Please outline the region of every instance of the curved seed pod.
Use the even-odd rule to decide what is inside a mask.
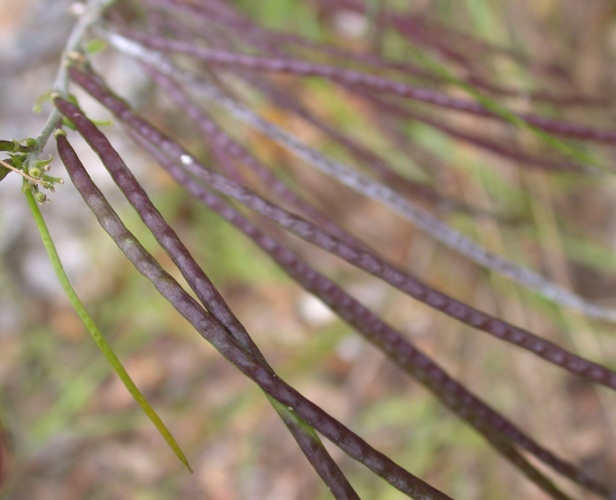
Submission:
[[[267,362],[243,326],[232,312],[213,284],[198,265],[173,229],[169,226],[150,200],[146,193],[124,163],[122,159],[104,135],[75,105],[58,97],[54,103],[63,114],[73,121],[76,128],[99,156],[115,181],[157,240],[166,250],[202,303],[217,320],[232,334],[239,345],[269,369]],[[318,473],[324,480],[330,490],[338,496],[346,498],[359,498],[337,465],[324,447],[319,438],[298,416],[270,398],[271,402]],[[69,155],[66,142],[62,141],[61,147],[64,157]]]
[[[300,76],[316,76],[332,80],[350,87],[362,87],[386,94],[390,94],[443,108],[496,119],[503,120],[503,116],[475,101],[453,97],[435,90],[419,87],[367,73],[358,72],[296,59],[261,56],[254,56],[204,47],[181,41],[144,34],[131,33],[129,39],[112,32],[108,36],[112,44],[120,45],[120,39],[136,41],[154,49],[182,53],[211,64],[233,67],[242,67],[248,70],[255,70],[290,73]],[[568,137],[611,144],[616,142],[616,130],[596,129],[588,126],[551,119],[528,113],[521,113],[516,116],[528,124],[548,133]]]
[[[389,187],[375,181],[340,162],[325,156],[297,139],[272,123],[265,120],[248,108],[226,96],[222,91],[192,74],[176,68],[158,54],[149,51],[139,44],[118,35],[110,36],[110,41],[120,49],[156,67],[163,72],[184,79],[199,89],[202,96],[214,104],[222,106],[235,117],[253,127],[317,169],[353,190],[387,206],[430,236],[453,250],[480,265],[506,277],[558,304],[578,309],[588,316],[616,323],[616,311],[596,305],[569,291],[530,269],[490,252],[474,241],[405,198]],[[73,69],[75,81],[79,78],[78,71]]]
[[[329,439],[349,455],[362,463],[397,489],[415,498],[443,500],[450,498],[404,469],[370,445],[279,378],[271,369],[242,348],[221,324],[209,314],[189,295],[180,286],[143,247],[124,225],[90,177],[65,137],[59,135],[58,143],[63,152],[63,160],[73,183],[101,225],[141,274],[148,278],[162,295],[190,322],[200,335],[213,344],[219,352],[259,386],[264,392],[299,415],[304,421]]]
[[[479,432],[501,453],[540,487],[558,498],[568,498],[554,488],[553,484],[532,467],[513,447],[504,441],[509,440],[528,451],[566,477],[604,496],[607,489],[570,463],[559,458],[538,444],[450,376],[427,356],[413,346],[410,342],[334,283],[307,265],[294,254],[263,233],[235,210],[190,178],[188,174],[151,144],[132,132],[136,141],[149,151],[168,172],[194,196],[243,232],[265,251],[290,276],[308,291],[318,297],[343,319],[377,347],[400,368],[415,378],[433,392],[438,399]]]
[[[184,166],[195,160],[175,143],[133,113],[127,105],[108,90],[101,78],[92,73],[70,68],[71,77],[111,111],[129,127],[129,131],[139,135],[142,139],[137,141],[148,149],[188,191],[220,214],[252,238],[303,286],[318,296],[371,341],[381,348],[397,365],[411,374],[431,389],[441,401],[490,439],[487,431],[491,429],[503,435],[564,475],[602,495],[607,490],[571,464],[557,457],[537,443],[454,380],[427,357],[418,351],[396,332],[324,277],[299,262],[286,250],[280,255],[271,250],[279,247],[271,238],[258,236],[260,232],[242,217],[194,182],[181,168],[158,151],[158,146]],[[157,146],[148,147],[149,141]]]
[[[363,248],[349,244],[316,225],[271,203],[248,189],[208,169],[191,157],[191,161],[182,161],[184,168],[220,192],[233,198],[309,242],[337,255],[351,264],[379,278],[415,299],[468,325],[524,349],[573,374],[616,390],[616,372],[573,353],[522,328],[517,327],[468,305],[432,288],[409,274],[386,263],[376,255]],[[86,138],[95,149],[102,148],[113,151],[106,138],[96,130],[76,107],[70,103],[58,100],[57,107],[73,121],[81,133],[87,132]],[[159,134],[156,143],[165,144],[168,153],[181,158],[190,157],[187,151],[155,130],[150,130],[150,134]],[[136,115],[132,115],[132,124],[139,129],[152,127]],[[191,276],[200,276],[199,267],[195,262],[185,274],[186,280]],[[116,159],[107,160],[106,164],[123,164],[114,150],[115,155],[110,152],[107,157]],[[146,198],[144,193],[138,197],[134,194],[135,202],[141,206]],[[122,188],[130,200],[131,192],[139,187]],[[100,137],[101,146],[95,146],[92,139],[96,135]],[[161,231],[167,232],[172,231],[167,225],[163,230],[160,222]],[[126,116],[132,112],[127,108],[121,112]],[[160,214],[152,215],[150,219],[159,220]],[[196,294],[205,293],[196,288]],[[188,253],[183,246],[181,252]],[[209,281],[208,290],[213,287]]]

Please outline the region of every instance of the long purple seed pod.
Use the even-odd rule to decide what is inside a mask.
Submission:
[[[303,107],[299,102],[284,94],[277,92],[264,82],[251,75],[243,73],[239,75],[253,87],[264,93],[275,103],[280,107],[292,112],[321,131],[328,137],[344,147],[353,157],[373,170],[382,179],[390,185],[395,185],[399,191],[405,191],[410,195],[418,197],[444,208],[468,213],[477,214],[480,210],[463,205],[460,201],[447,198],[437,191],[433,186],[407,178],[397,173],[382,157],[366,148],[346,134],[327,124]]]
[[[351,61],[370,66],[374,68],[394,70],[434,83],[442,83],[443,79],[419,66],[404,62],[386,60],[372,54],[357,53],[337,47],[333,45],[303,38],[288,32],[275,32],[266,30],[262,28],[233,10],[231,6],[209,1],[199,6],[180,2],[176,0],[149,0],[152,4],[161,6],[169,10],[186,12],[204,19],[208,22],[216,22],[224,25],[236,37],[242,38],[250,45],[256,45],[268,52],[269,48],[279,49],[271,54],[278,53],[281,45],[309,49],[322,54],[338,58],[347,63]],[[497,95],[510,96],[524,96],[534,100],[556,103],[560,105],[598,103],[594,101],[577,97],[556,97],[533,92],[528,93],[491,84],[472,74],[467,82]]]
[[[236,366],[266,393],[298,414],[301,418],[352,457],[362,463],[393,486],[413,498],[442,500],[450,498],[397,465],[388,457],[374,449],[362,439],[284,382],[272,370],[265,367],[246,352],[228,333],[222,325],[211,316],[189,295],[180,286],[143,247],[125,226],[91,179],[67,139],[60,133],[57,138],[58,151],[73,183],[101,225],[141,274],[148,278],[162,295],[190,322],[200,335],[213,344],[222,355]]]
[[[268,189],[297,210],[323,226],[347,243],[361,247],[363,243],[335,223],[326,215],[291,189],[239,143],[221,130],[212,119],[198,109],[191,106],[186,106],[187,98],[178,85],[154,67],[144,64],[144,71],[160,86],[165,89],[167,93],[180,107],[185,109],[188,115],[198,126],[213,149],[216,156],[228,162],[235,159],[254,171]],[[203,36],[203,28],[199,32]],[[208,40],[213,37],[207,35]]]
[[[588,477],[573,465],[557,457],[537,443],[453,379],[437,365],[394,330],[337,286],[304,264],[288,250],[280,248],[275,241],[261,233],[245,219],[190,179],[187,173],[152,147],[148,147],[149,141],[166,150],[183,163],[193,161],[191,156],[184,156],[184,150],[131,111],[128,105],[111,93],[100,78],[90,71],[86,73],[73,67],[68,70],[71,77],[122,121],[143,138],[138,142],[149,150],[179,183],[185,186],[189,192],[251,237],[295,279],[311,292],[318,296],[369,340],[377,345],[401,368],[411,374],[433,391],[442,402],[483,434],[486,427],[499,432],[562,474],[594,491],[604,494],[607,489]]]
[[[552,159],[530,155],[518,149],[514,149],[494,141],[462,131],[427,115],[408,108],[382,98],[370,92],[356,92],[379,109],[383,110],[392,115],[409,120],[419,121],[457,140],[471,144],[479,148],[525,166],[534,167],[554,172],[583,172],[590,169],[579,163],[565,160]]]
[[[520,457],[517,457],[514,450],[504,451],[499,441],[495,442],[490,436],[496,430],[537,456],[567,476],[595,491],[601,492],[605,490],[602,486],[587,477],[573,466],[555,457],[551,453],[537,445],[499,415],[473,396],[438,367],[386,325],[382,325],[390,335],[385,339],[379,339],[381,328],[372,326],[382,322],[323,276],[320,276],[289,252],[280,248],[272,239],[260,233],[249,222],[190,180],[184,172],[147,142],[135,135],[137,142],[146,148],[168,171],[179,183],[184,185],[191,193],[244,232],[274,258],[278,264],[309,291],[316,294],[342,317],[383,350],[397,365],[417,378],[436,394],[449,407],[470,423],[491,442],[496,449],[510,459],[512,455],[516,457],[515,464],[520,463]],[[361,311],[349,311],[338,303],[343,302],[346,307],[348,301]],[[367,314],[366,324],[362,321]],[[156,135],[150,139],[157,140]]]
[[[426,70],[422,67],[403,61],[391,61],[369,53],[358,53],[329,44],[307,39],[289,32],[271,31],[264,29],[234,10],[231,5],[209,1],[200,5],[187,4],[176,0],[149,0],[149,3],[160,6],[174,12],[182,11],[210,22],[214,22],[224,25],[235,38],[243,38],[249,46],[256,45],[266,51],[271,47],[279,50],[280,46],[297,47],[314,51],[321,55],[333,56],[346,63],[351,61],[375,68],[393,70],[436,84],[446,82],[443,78]],[[572,105],[601,106],[609,103],[613,100],[607,96],[600,98],[578,95],[565,95],[561,96],[539,91],[524,91],[492,83],[474,73],[462,79],[475,87],[497,96],[523,97],[533,101],[550,103],[560,107]],[[468,40],[476,46],[479,40]],[[389,16],[385,15],[385,21],[387,24]],[[433,27],[429,26],[429,31],[433,31]]]
[[[520,453],[510,444],[501,438],[492,435],[490,443],[493,447],[515,466],[521,473],[551,496],[553,499],[566,500],[571,500],[571,498],[556,487],[552,481],[546,477],[537,469]]]
[[[566,498],[510,445],[503,442],[503,438],[494,434],[498,433],[527,450],[565,476],[599,494],[605,494],[606,488],[587,476],[573,465],[558,458],[540,446],[458,383],[426,356],[415,348],[398,333],[332,282],[309,267],[295,255],[255,228],[249,221],[190,179],[187,174],[149,142],[129,129],[134,139],[146,149],[182,185],[194,196],[246,234],[275,260],[282,269],[305,288],[325,302],[334,311],[386,354],[395,364],[418,380],[434,393],[438,399],[483,435],[493,447],[518,467],[541,488],[559,498]]]
[[[247,82],[253,89],[257,89],[283,109],[289,110],[327,135],[345,148],[352,155],[360,161],[370,166],[382,178],[415,196],[451,209],[470,211],[460,203],[455,201],[446,199],[430,186],[401,176],[388,166],[384,160],[346,135],[325,123],[313,115],[298,102],[287,95],[278,92],[262,79],[257,76],[238,71],[236,74]],[[153,76],[151,70],[147,72],[159,83],[166,88],[172,98],[177,102],[182,99],[182,93],[177,90],[177,86],[168,78],[157,71]],[[191,11],[198,7],[179,4]],[[190,113],[192,108],[187,106],[186,110]],[[198,118],[192,118],[198,123]],[[165,4],[169,2],[162,0]]]
[[[501,216],[468,205],[440,194],[433,186],[401,176],[382,158],[345,134],[330,126],[303,107],[299,102],[288,95],[279,92],[265,81],[257,76],[237,71],[237,76],[250,84],[253,89],[257,89],[282,108],[292,112],[321,131],[346,149],[353,157],[373,170],[388,184],[396,186],[398,190],[436,204],[442,209],[459,211],[479,217],[488,216],[504,220]],[[255,159],[232,139],[221,137],[221,133],[215,133],[208,129],[216,128],[211,119],[203,118],[203,113],[190,106],[181,105],[193,119],[211,139],[224,144],[232,154],[244,157],[243,162],[255,170],[259,176],[263,177],[262,170],[276,181],[266,180],[267,184],[272,186],[275,193],[280,182],[266,169],[255,163]],[[178,103],[186,101],[184,94],[170,79],[150,66],[145,66],[146,72],[161,86],[167,90],[168,95]],[[319,213],[314,213],[311,218],[321,223],[333,233],[347,241],[347,236],[339,231],[337,226],[332,226],[327,219]],[[155,0],[154,4],[175,5],[181,10],[192,12],[196,9],[201,14],[203,6],[176,4],[174,0]],[[220,39],[207,36],[205,38],[210,45],[220,46]],[[301,211],[309,216],[314,210],[306,206]],[[295,200],[294,205],[300,207],[299,200]],[[192,116],[196,112],[200,117]],[[212,125],[203,126],[204,122]]]
[[[416,31],[421,30],[424,37],[417,42],[425,44],[429,48],[435,48],[439,50],[445,47],[455,47],[459,49],[452,61],[466,54],[472,59],[481,60],[494,55],[503,56],[532,71],[560,79],[571,80],[570,76],[564,67],[550,63],[538,62],[508,48],[492,44],[461,31],[450,25],[445,26],[420,14],[409,14],[388,12],[383,21],[397,29],[403,35],[412,39]],[[338,8],[350,9],[362,13],[366,13],[367,6],[365,2],[354,0],[340,0],[334,5]],[[327,0],[317,0],[322,4],[332,4]],[[435,41],[439,42],[440,48],[433,47]],[[424,39],[430,35],[431,43]],[[465,63],[469,63],[468,57],[464,57]],[[405,25],[405,21],[411,21]]]
[[[566,350],[557,345],[534,334],[489,315],[432,288],[405,272],[390,265],[375,255],[361,248],[350,246],[322,229],[318,226],[273,204],[246,188],[213,172],[207,170],[204,166],[191,161],[184,164],[185,168],[193,174],[221,193],[231,197],[265,217],[277,223],[303,239],[323,249],[340,257],[349,263],[383,280],[401,291],[434,309],[473,327],[528,351],[573,374],[604,386],[616,389],[616,372]]]
[[[238,72],[239,76],[247,81],[254,87],[267,94],[279,106],[290,110],[334,139],[345,147],[352,155],[361,161],[368,163],[385,180],[398,186],[408,187],[410,193],[420,196],[430,201],[437,201],[445,206],[449,205],[457,210],[464,209],[456,200],[445,199],[435,190],[429,186],[402,177],[389,167],[384,160],[336,129],[326,124],[301,107],[299,103],[284,94],[277,93],[271,88],[260,82],[256,76],[249,74]],[[577,172],[583,170],[583,166],[575,162],[552,160],[523,153],[516,149],[509,148],[499,143],[458,130],[436,120],[386,101],[369,92],[361,92],[362,96],[369,99],[373,102],[378,103],[390,113],[422,122],[450,136],[501,156],[523,164],[553,170],[560,170]],[[357,88],[351,87],[352,91],[357,92]],[[468,209],[464,211],[473,211],[473,209]]]
[[[418,87],[366,73],[341,69],[334,66],[323,65],[290,58],[275,58],[249,55],[208,48],[191,44],[186,42],[131,32],[127,37],[155,49],[181,53],[209,63],[232,67],[242,67],[249,70],[255,70],[290,73],[303,76],[316,76],[326,78],[348,86],[359,86],[380,92],[387,93],[449,109],[492,118],[502,121],[501,115],[487,109],[477,102],[453,97],[434,90]],[[597,129],[586,126],[543,117],[527,113],[521,113],[516,115],[529,124],[549,133],[569,137],[598,142],[616,143],[616,130]]]
[[[150,200],[145,192],[106,137],[100,131],[74,104],[57,97],[53,102],[63,115],[70,119],[79,132],[98,155],[116,183],[120,188],[157,240],[165,249],[201,302],[210,312],[234,337],[238,344],[264,365],[268,366],[265,359],[243,326],[232,312],[213,284],[195,261],[190,253]],[[281,417],[308,458],[333,493],[349,498],[359,498],[337,465],[318,439],[305,432],[296,415],[286,415],[284,411],[278,411]]]
[[[227,151],[232,156],[236,158],[255,172],[264,183],[274,193],[301,212],[327,229],[338,237],[352,246],[364,246],[356,238],[340,227],[324,214],[291,190],[266,167],[237,142],[225,133],[207,116],[196,107],[188,105],[187,98],[174,82],[161,73],[152,68],[145,67],[148,73],[182,109],[185,109],[189,117],[195,121],[201,130],[209,139],[212,143]]]
[[[395,62],[386,60],[371,54],[363,54],[345,50],[335,46],[306,39],[288,32],[275,32],[266,30],[236,12],[232,12],[230,6],[224,5],[227,9],[222,10],[223,5],[215,6],[211,1],[198,6],[184,3],[174,0],[148,0],[152,4],[157,5],[174,12],[185,12],[210,22],[214,22],[225,27],[234,38],[243,40],[246,45],[258,47],[264,51],[273,55],[286,53],[280,48],[284,46],[295,46],[316,51],[320,54],[331,56],[342,59],[347,63],[351,61],[377,68],[394,70],[435,83],[443,80],[418,66],[404,62]]]
[[[197,164],[187,151],[176,145],[168,145],[165,151],[174,157],[183,158],[184,167],[219,192],[234,199],[311,243],[340,257],[351,264],[383,280],[401,291],[434,309],[493,336],[524,349],[573,374],[616,390],[616,372],[568,351],[555,344],[536,335],[485,313],[432,288],[409,274],[390,265],[372,253],[355,245],[349,245],[315,224],[272,204],[249,189],[211,171],[201,164]],[[97,146],[91,142],[96,130],[77,108],[66,101],[56,100],[56,105],[65,116],[74,121],[81,134],[88,133],[86,138],[96,152]],[[203,275],[202,280],[207,283],[208,289],[214,287],[201,271],[196,262],[192,261],[191,267],[186,270],[185,277],[187,281],[191,275]],[[133,128],[140,129],[147,126],[146,122],[137,115],[132,115]],[[161,232],[170,232],[175,236],[172,230],[161,220],[157,229]],[[156,140],[161,144],[171,143],[162,133]],[[98,132],[98,140],[112,149],[105,137]],[[132,112],[127,106],[121,113],[125,116]],[[187,249],[182,246],[181,251],[188,254]],[[228,308],[225,315],[232,316]],[[123,164],[117,154],[117,162]]]
[[[130,39],[112,33],[108,39],[120,49],[139,59],[154,65],[160,70],[186,80],[198,88],[202,96],[211,102],[222,107],[238,119],[248,124],[287,149],[310,165],[350,188],[385,205],[435,239],[476,263],[511,279],[528,289],[536,292],[558,304],[579,309],[588,316],[616,322],[616,311],[592,303],[526,267],[517,264],[499,255],[490,252],[473,240],[399,194],[394,190],[376,181],[341,162],[324,155],[274,124],[264,119],[247,107],[230,98],[216,87],[190,73],[177,68],[160,54],[152,52]]]

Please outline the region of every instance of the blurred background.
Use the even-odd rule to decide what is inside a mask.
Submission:
[[[3,478],[0,499],[138,499],[183,498],[279,500],[329,498],[326,491],[261,393],[199,337],[132,267],[104,234],[69,183],[58,189],[42,210],[76,290],[136,382],[184,449],[196,473],[189,476],[106,364],[58,286],[20,190],[20,179],[12,173],[0,183],[0,452]],[[247,240],[213,216],[203,212],[136,150],[116,125],[105,131],[230,304],[277,371],[297,389],[412,472],[458,499],[546,499],[476,435],[318,302],[298,288]],[[616,267],[615,181],[609,177],[550,176],[542,172],[517,170],[510,162],[454,140],[427,127],[416,124],[408,130],[446,193],[522,222],[442,213],[444,218],[494,251],[530,266],[597,302],[615,307]],[[297,244],[299,251],[394,325],[448,370],[545,445],[616,489],[615,394],[572,379],[551,366],[438,314],[330,257]],[[243,131],[242,140],[268,164],[294,167],[318,202],[393,261],[438,288],[614,368],[616,356],[613,325],[587,322],[581,315],[559,309],[443,248],[372,202],[340,191],[258,136]],[[591,94],[613,93],[616,11],[611,0],[442,1],[370,2],[375,8],[410,9],[480,38],[565,67],[579,90]],[[0,0],[0,139],[36,136],[49,109],[35,115],[31,108],[53,82],[61,50],[74,20],[68,1]],[[357,49],[372,46],[379,35],[368,17],[340,9],[332,13],[315,2],[237,0],[235,4],[264,25]],[[323,82],[309,81],[305,98],[322,118],[354,135],[399,166],[409,162],[403,151],[388,151],[361,102]],[[135,66],[108,50],[94,59],[122,96],[148,110],[149,87]],[[99,185],[125,217],[127,224],[163,263],[168,261],[111,185],[96,157],[83,144],[78,152]],[[333,449],[362,498],[397,499],[403,496]],[[257,110],[327,152],[328,144],[304,123],[263,102]],[[615,127],[615,108],[577,109],[566,112],[566,118],[601,127]],[[493,69],[503,84],[521,86],[532,78],[521,68],[504,65]],[[92,118],[107,120],[109,115],[80,94],[80,100]],[[588,149],[604,164],[614,165],[611,148]],[[487,124],[456,117],[470,131],[489,133]],[[384,54],[405,57],[396,43],[382,39]],[[593,498],[564,483],[563,487],[575,498]],[[173,110],[156,118],[173,129]],[[51,174],[68,178],[56,159]],[[411,171],[421,172],[421,161],[413,156]]]

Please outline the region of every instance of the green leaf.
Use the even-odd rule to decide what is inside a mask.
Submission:
[[[35,148],[37,144],[36,139],[30,138],[19,140],[0,140],[0,151],[10,152],[12,153],[17,152],[26,153],[31,151]]]
[[[41,113],[43,108],[43,104],[50,101],[52,92],[50,89],[39,96],[35,102],[32,109],[34,113]]]
[[[38,143],[36,139],[34,138],[27,138],[19,141],[17,141],[19,145],[19,151],[24,152],[28,152],[32,151],[37,147]]]
[[[93,54],[100,52],[105,49],[107,45],[104,39],[94,39],[89,41],[84,45],[84,49],[86,53]]]
[[[25,181],[23,190],[26,196],[29,206],[55,273],[67,297],[94,341],[119,377],[129,392],[141,407],[144,412],[152,422],[180,461],[192,472],[191,468],[186,457],[176,441],[158,415],[150,405],[134,383],[117,356],[108,343],[81,301],[77,295],[66,274],[41,212],[36,202],[34,193]]]
[[[74,105],[80,108],[81,108],[78,101],[77,97],[72,93],[67,96],[67,100]]]
[[[74,124],[71,120],[66,117],[63,117],[62,120],[62,125],[67,127],[74,131],[76,130],[76,128]]]
[[[15,143],[14,141],[0,140],[0,151],[13,152],[15,151]]]
[[[45,167],[50,164],[53,160],[53,158],[51,154],[50,154],[48,159],[46,160],[42,160],[40,159],[35,162],[36,167],[38,167],[44,170],[45,170],[44,166]]]
[[[109,126],[113,124],[114,123],[110,120],[91,120],[92,122],[93,123],[98,126]]]
[[[53,185],[58,184],[64,184],[64,180],[62,178],[49,176],[50,175],[42,175],[42,180],[46,183],[50,185],[51,185],[51,189],[53,192]]]
[[[0,181],[2,181],[11,171],[11,170],[1,165],[0,166]]]
[[[26,161],[26,155],[19,153],[12,153],[10,154],[9,155],[9,159],[5,160],[4,161],[17,169],[22,170],[23,170],[24,166],[24,164]]]

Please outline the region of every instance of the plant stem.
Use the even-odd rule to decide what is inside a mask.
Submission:
[[[84,10],[80,15],[80,19],[74,27],[70,34],[61,56],[59,68],[52,89],[52,93],[57,93],[66,98],[68,93],[68,82],[69,80],[67,70],[69,62],[75,55],[79,49],[85,35],[89,28],[98,21],[104,12],[115,0],[89,0],[84,6]],[[57,109],[54,106],[41,130],[36,138],[36,146],[29,155],[28,166],[30,168],[34,166],[61,116]]]

